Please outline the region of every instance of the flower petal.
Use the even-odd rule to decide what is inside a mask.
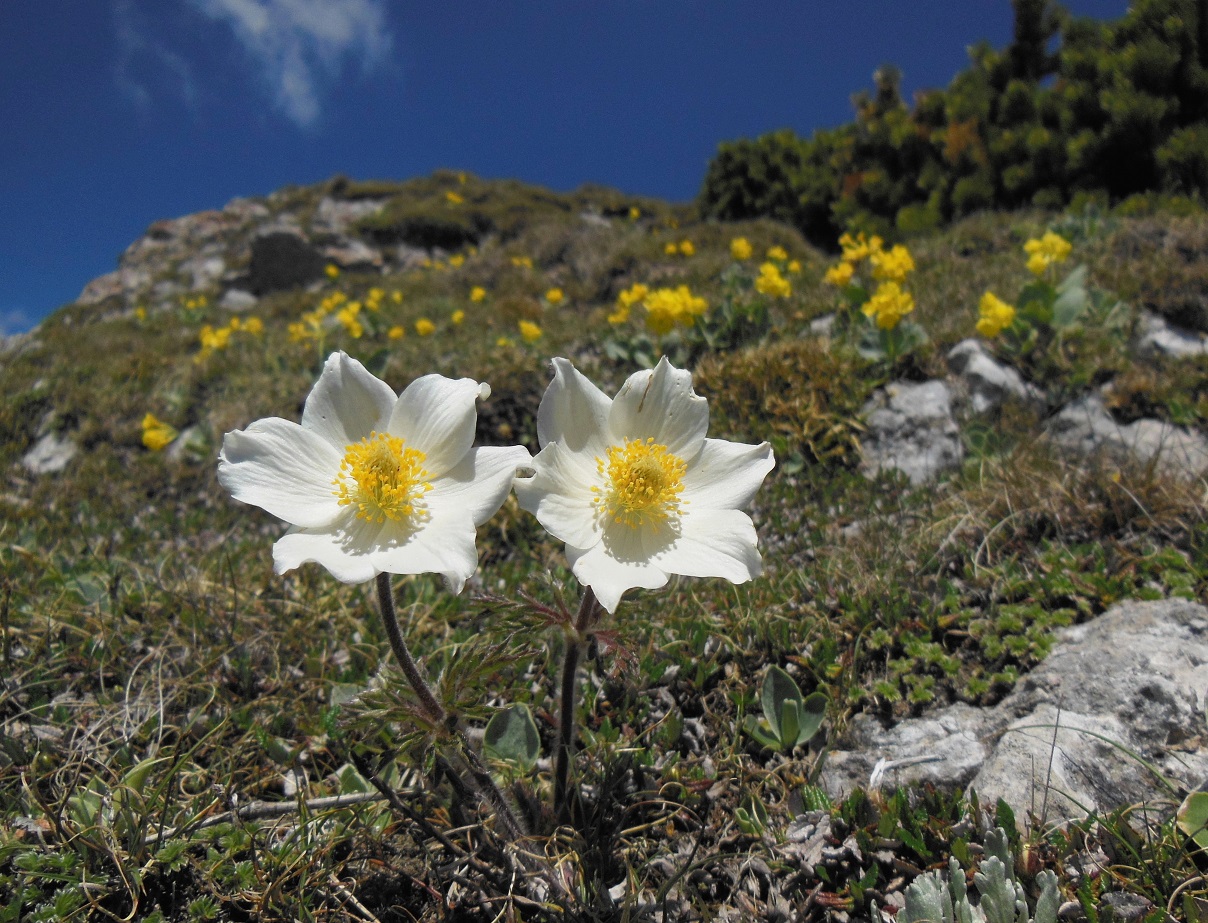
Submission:
[[[756,532],[750,516],[738,510],[707,509],[686,513],[680,520],[680,535],[671,545],[652,556],[652,564],[669,573],[694,577],[722,577],[736,584],[746,582],[762,573],[762,560],[757,548]]]
[[[535,515],[544,528],[558,539],[582,549],[593,547],[600,539],[592,486],[599,480],[594,469],[592,481],[584,478],[585,467],[572,461],[573,455],[556,441],[545,446],[531,462],[534,475],[527,477],[517,477],[513,485],[521,508]]]
[[[474,447],[453,467],[432,482],[432,489],[423,498],[430,509],[447,505],[466,511],[475,526],[483,524],[497,512],[506,499],[518,468],[531,463],[531,455],[523,446],[506,447]]]
[[[690,512],[700,509],[741,509],[749,504],[766,476],[775,465],[772,449],[766,442],[758,445],[751,445],[715,439],[706,439],[702,451],[684,474],[682,499]]]
[[[610,613],[614,612],[623,594],[627,589],[636,587],[655,589],[667,584],[668,575],[663,569],[651,562],[644,547],[642,530],[621,526],[614,529],[605,529],[605,539],[591,548],[583,549],[567,544],[566,556],[577,579],[582,583],[591,587],[603,607]]]
[[[552,443],[561,443],[571,454],[580,456],[594,469],[596,458],[605,456],[613,440],[608,423],[611,401],[604,393],[563,358],[554,358],[552,362],[554,370],[554,378],[543,396],[538,412],[538,431],[539,445],[543,448]]]
[[[669,451],[690,463],[700,449],[708,428],[708,402],[692,390],[691,374],[688,370],[675,369],[664,356],[653,370],[637,372],[629,377],[613,402],[609,419],[610,428],[618,438],[639,439],[653,438],[655,442],[666,446]]]
[[[322,373],[306,400],[301,423],[304,428],[325,438],[342,453],[348,445],[360,441],[374,431],[383,432],[397,398],[389,385],[372,375],[361,363],[342,352],[334,352],[326,361]]]
[[[472,446],[476,427],[476,399],[489,393],[489,387],[468,378],[454,380],[438,374],[430,374],[415,380],[401,394],[390,418],[388,428],[391,435],[403,438],[407,446],[426,453],[425,467],[435,478],[443,475],[463,458]]]
[[[430,519],[415,530],[402,530],[390,523],[384,526],[377,545],[370,557],[376,569],[383,572],[401,574],[441,573],[452,592],[459,593],[477,567],[478,556],[475,544],[476,533],[473,523],[465,510],[432,508]]]
[[[336,519],[341,511],[332,485],[338,473],[342,455],[327,439],[295,423],[279,418],[267,418],[252,423],[245,430],[226,433],[219,458],[218,479],[235,499],[258,506],[289,523],[304,527],[323,527]]]
[[[291,529],[274,544],[273,553],[276,573],[282,574],[308,562],[318,563],[324,567],[338,580],[345,583],[361,583],[373,579],[379,571],[372,558],[383,526],[358,519],[353,511],[347,509],[336,527],[325,529]]]

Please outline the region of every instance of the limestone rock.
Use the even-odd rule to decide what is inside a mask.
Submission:
[[[921,383],[894,382],[877,391],[861,411],[868,429],[862,443],[863,460],[862,469],[870,476],[887,469],[901,470],[915,486],[934,480],[939,474],[960,464],[963,454],[958,427],[952,415],[950,389],[942,381],[935,380]]]
[[[1138,325],[1137,336],[1133,347],[1140,356],[1162,356],[1175,357],[1198,356],[1208,354],[1208,335],[1201,332],[1188,330],[1171,324],[1162,316],[1149,312],[1142,312]]]
[[[47,432],[22,457],[21,462],[29,472],[35,474],[52,474],[63,471],[78,452],[78,446],[69,438],[57,432]]]
[[[996,707],[981,709],[958,703],[923,718],[909,719],[885,730],[870,716],[858,716],[840,747],[830,753],[821,778],[829,792],[837,797],[868,781],[879,760],[903,764],[883,776],[888,784],[929,782],[943,788],[972,788],[984,805],[1003,797],[1023,822],[1031,811],[1052,822],[1168,795],[1142,761],[1152,764],[1168,778],[1190,789],[1208,779],[1208,744],[1204,739],[1204,710],[1208,700],[1208,609],[1189,601],[1174,599],[1154,602],[1126,601],[1089,622],[1063,630],[1050,656]],[[941,757],[933,762],[911,762],[918,757]]]
[[[234,313],[241,313],[251,310],[258,302],[256,296],[242,289],[232,288],[225,292],[218,303],[219,308]]]
[[[1098,395],[1088,395],[1062,409],[1046,426],[1046,432],[1056,445],[1076,453],[1089,456],[1101,453],[1118,461],[1136,460],[1144,464],[1154,463],[1167,473],[1196,477],[1208,468],[1208,441],[1197,432],[1154,419],[1142,419],[1129,424],[1119,424],[1112,417]]]
[[[348,200],[325,196],[319,203],[312,218],[311,231],[316,234],[345,235],[354,224],[362,219],[379,212],[387,200],[382,198],[358,199]]]
[[[954,346],[947,354],[949,366],[954,373],[959,376],[969,392],[970,404],[974,412],[980,414],[998,408],[1009,398],[1032,403],[1043,402],[1043,394],[1038,389],[1024,381],[1018,371],[999,362],[990,355],[981,342],[968,338]]]

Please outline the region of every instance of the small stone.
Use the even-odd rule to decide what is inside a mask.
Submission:
[[[78,452],[78,447],[71,439],[56,432],[49,432],[42,436],[39,440],[22,458],[22,463],[27,470],[34,474],[51,474],[61,472],[75,456]]]
[[[899,470],[915,485],[926,484],[943,472],[959,465],[964,455],[957,425],[952,416],[950,390],[942,381],[934,380],[921,383],[894,382],[877,391],[861,411],[867,427],[866,437],[862,440],[863,469],[868,477],[889,469]]]

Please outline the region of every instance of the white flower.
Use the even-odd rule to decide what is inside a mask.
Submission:
[[[475,528],[493,516],[506,498],[517,468],[530,460],[525,447],[472,447],[476,421],[475,400],[489,396],[489,386],[466,378],[457,381],[433,374],[416,379],[400,396],[346,354],[332,353],[305,404],[300,425],[280,418],[259,419],[244,430],[225,434],[217,478],[237,499],[260,507],[293,525],[273,546],[275,569],[281,574],[307,562],[318,562],[344,583],[371,581],[379,573],[442,573],[453,592],[458,592],[476,568]]]
[[[553,359],[555,377],[542,399],[538,415],[539,454],[532,460],[533,475],[518,477],[514,485],[521,507],[533,513],[549,532],[566,543],[566,553],[576,578],[592,589],[603,607],[612,613],[627,588],[661,588],[672,574],[723,577],[740,584],[762,573],[753,522],[740,508],[748,504],[775,462],[769,444],[749,445],[707,438],[708,403],[692,391],[690,372],[673,368],[664,357],[654,369],[633,374],[612,401],[564,359]]]

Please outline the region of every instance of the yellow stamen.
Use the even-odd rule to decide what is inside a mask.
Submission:
[[[656,444],[652,437],[644,440],[625,440],[624,444],[609,447],[607,459],[596,458],[598,472],[607,477],[608,487],[593,489],[593,502],[601,515],[610,518],[613,522],[635,528],[648,524],[661,524],[680,514],[682,502],[679,497],[683,490],[683,479],[687,465],[682,459],[668,451],[666,445]]]
[[[370,436],[347,446],[338,477],[333,482],[340,506],[356,505],[358,518],[377,523],[427,518],[421,498],[433,487],[427,480],[432,476],[422,467],[427,455],[421,451],[405,447],[402,439],[373,431]]]

